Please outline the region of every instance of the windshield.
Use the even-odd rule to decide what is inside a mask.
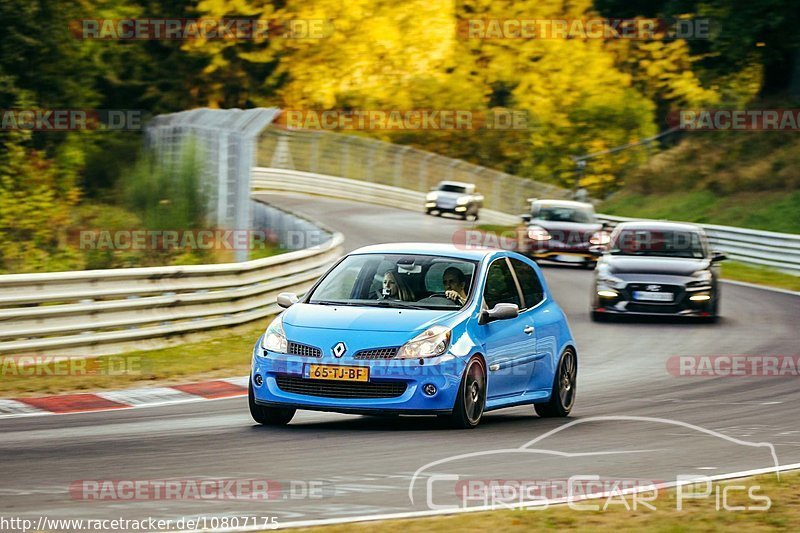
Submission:
[[[541,206],[533,211],[533,219],[539,220],[581,223],[595,223],[595,217],[594,212],[590,209],[577,207],[559,206]]]
[[[700,233],[688,231],[671,231],[633,229],[619,231],[612,241],[609,250],[612,255],[653,256],[691,258],[701,259],[706,256],[704,241]]]
[[[464,186],[449,184],[443,184],[439,186],[438,190],[444,192],[449,192],[458,193],[462,194],[467,193],[467,188]]]
[[[308,303],[324,305],[344,305],[422,309],[459,309],[465,305],[471,294],[476,266],[475,262],[451,258],[411,254],[358,254],[347,257],[325,276],[310,296]]]

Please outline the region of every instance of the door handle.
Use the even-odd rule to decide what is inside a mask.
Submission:
[[[535,328],[531,326],[526,326],[523,330],[525,334],[532,334],[535,330]]]

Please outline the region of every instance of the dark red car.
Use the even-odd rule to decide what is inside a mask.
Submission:
[[[533,200],[530,214],[522,217],[528,223],[526,235],[522,240],[522,252],[533,259],[579,264],[588,268],[594,268],[597,261],[597,255],[592,253],[591,249],[609,243],[609,233],[597,218],[593,206],[589,203],[561,200]]]

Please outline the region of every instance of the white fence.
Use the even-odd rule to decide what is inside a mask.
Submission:
[[[275,303],[278,292],[288,291],[302,293],[343,253],[341,233],[334,235],[321,246],[242,263],[122,269],[0,276],[0,354],[45,354],[83,355],[118,353],[134,349],[154,348],[180,341],[183,335],[213,328],[234,326],[275,314],[278,309]]]

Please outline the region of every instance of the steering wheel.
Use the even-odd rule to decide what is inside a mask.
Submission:
[[[427,296],[427,298],[438,297],[447,298],[446,293],[444,292],[434,292]]]

